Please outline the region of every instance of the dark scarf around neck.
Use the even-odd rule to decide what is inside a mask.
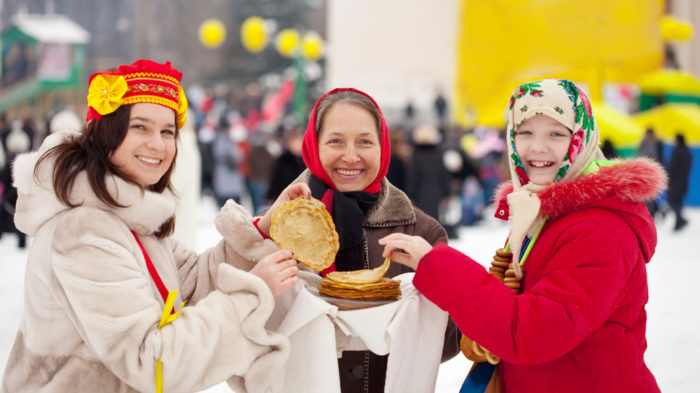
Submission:
[[[335,262],[335,266],[328,269],[324,273],[335,270],[340,271],[348,271],[364,269],[364,233],[363,224],[366,212],[378,201],[379,192],[371,193],[359,191],[355,192],[339,192],[323,184],[313,173],[310,177],[309,184],[313,197],[322,201],[333,218],[340,241],[340,247]]]

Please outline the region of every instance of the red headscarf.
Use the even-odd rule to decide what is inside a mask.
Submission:
[[[389,167],[391,150],[389,133],[384,116],[379,106],[374,99],[367,94],[359,90],[352,88],[336,88],[328,92],[318,99],[310,116],[310,119],[304,137],[302,149],[302,154],[304,161],[311,172],[314,175],[323,183],[335,190],[337,189],[330,177],[322,167],[318,151],[318,146],[316,130],[316,115],[320,102],[326,97],[340,91],[352,91],[363,95],[369,98],[378,110],[381,119],[380,140],[381,155],[379,172],[371,184],[362,191],[370,193],[378,193],[380,190],[381,181],[386,175]]]

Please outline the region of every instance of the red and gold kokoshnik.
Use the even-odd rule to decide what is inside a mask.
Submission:
[[[166,106],[176,111],[178,110],[178,80],[163,74],[141,73],[137,73],[124,76],[127,83],[127,90],[122,99],[122,104],[129,104],[145,102],[154,103]]]
[[[98,120],[103,116],[113,112],[122,105],[141,103],[152,103],[161,105],[174,110],[177,115],[177,125],[180,129],[184,124],[186,119],[187,101],[183,90],[179,84],[183,74],[171,66],[169,62],[161,64],[142,59],[137,61],[130,65],[122,65],[114,71],[107,71],[95,73],[90,78],[88,97],[88,112],[85,121]]]

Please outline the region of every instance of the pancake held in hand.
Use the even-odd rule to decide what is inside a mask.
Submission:
[[[296,260],[305,264],[317,271],[321,271],[333,264],[339,248],[339,241],[332,218],[325,208],[323,203],[315,199],[308,199],[299,198],[281,205],[273,214],[271,218],[270,236],[280,248],[292,251]]]
[[[390,265],[390,259],[388,256],[382,265],[374,269],[366,269],[351,271],[336,271],[328,273],[326,277],[327,278],[336,282],[354,284],[365,284],[377,282],[384,276]]]

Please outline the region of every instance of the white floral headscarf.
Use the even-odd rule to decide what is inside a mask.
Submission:
[[[555,178],[554,182],[580,176],[592,160],[605,158],[599,148],[599,132],[594,120],[590,103],[585,94],[572,82],[564,79],[546,79],[520,85],[514,91],[510,99],[508,117],[507,139],[510,172],[514,190],[508,197],[511,224],[510,245],[513,256],[513,263],[515,272],[520,278],[519,256],[521,247],[526,235],[532,236],[538,229],[544,218],[539,215],[540,201],[537,195],[543,187],[530,183],[525,169],[515,148],[514,138],[517,127],[525,121],[539,114],[548,116],[566,126],[573,134],[568,151]]]

